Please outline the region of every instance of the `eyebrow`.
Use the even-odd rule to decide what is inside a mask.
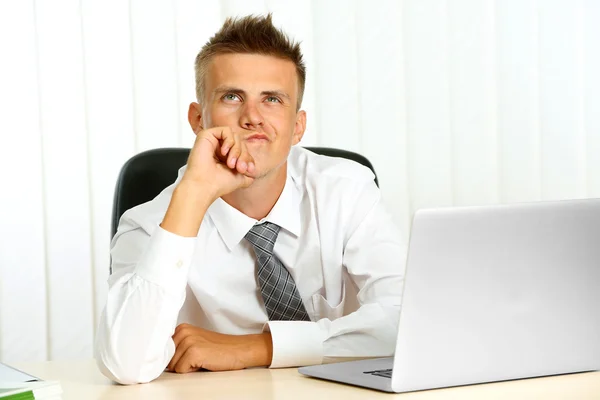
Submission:
[[[214,91],[214,93],[232,93],[236,94],[245,95],[246,93],[245,91],[239,88],[228,86],[217,87]],[[277,90],[269,90],[261,92],[261,96],[277,96],[285,98],[290,100],[290,96],[283,91]]]
[[[261,95],[266,96],[276,96],[285,98],[289,100],[290,98],[290,96],[286,93],[282,91],[274,90],[272,91],[265,91],[261,92]]]

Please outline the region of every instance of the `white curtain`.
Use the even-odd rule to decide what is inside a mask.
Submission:
[[[170,0],[0,0],[0,360],[7,362],[34,360],[90,358],[96,324],[105,300],[107,286],[110,212],[117,173],[124,162],[138,151],[165,146],[190,146],[194,139],[186,121],[187,104],[194,99],[193,60],[203,43],[217,30],[227,16],[274,11],[274,21],[302,43],[309,72],[304,107],[308,113],[308,129],[303,144],[338,147],[364,153],[375,165],[385,203],[406,234],[414,211],[421,207],[500,203],[600,196],[600,2],[595,0],[394,0],[383,1]]]

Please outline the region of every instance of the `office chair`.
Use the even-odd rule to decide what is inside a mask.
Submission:
[[[120,218],[125,211],[138,205],[151,200],[155,197],[164,189],[176,180],[178,171],[187,161],[190,149],[186,148],[160,148],[142,152],[130,158],[122,167],[117,182],[114,195],[112,215],[111,237],[115,236]],[[354,152],[334,148],[316,147],[305,147],[310,151],[322,155],[349,159],[368,167],[375,175],[375,182],[378,186],[378,181],[373,166],[367,158]]]

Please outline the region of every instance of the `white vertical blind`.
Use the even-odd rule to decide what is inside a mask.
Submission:
[[[46,214],[46,288],[50,301],[46,304],[48,329],[48,358],[58,355],[73,357],[91,351],[90,338],[93,334],[93,310],[91,254],[91,238],[93,234],[90,218],[90,180],[88,159],[87,110],[85,99],[85,81],[83,65],[81,16],[79,3],[74,1],[35,2],[35,16],[38,45],[38,66],[43,163],[44,199]]]
[[[132,55],[135,123],[137,134],[136,150],[140,151],[158,147],[165,147],[179,142],[182,120],[180,116],[184,115],[184,110],[180,109],[178,90],[178,70],[174,8],[174,3],[165,1],[130,0],[131,50]]]
[[[38,48],[36,31],[35,10],[32,2],[0,3],[0,52],[5,55],[9,53],[11,62],[1,62],[0,81],[0,234],[0,359],[45,359],[48,355],[48,302],[46,242],[46,206],[43,201],[45,186],[43,176],[44,164],[43,160],[38,77]]]
[[[541,144],[541,183],[542,199],[558,199],[566,197],[581,197],[585,195],[585,160],[582,103],[583,95],[581,63],[582,59],[581,37],[582,12],[581,1],[565,0],[550,0],[547,7],[541,7],[539,13],[539,47],[540,89],[539,93]]]
[[[349,150],[358,151],[361,143],[360,130],[361,117],[359,113],[359,100],[360,90],[357,84],[358,76],[357,16],[356,1],[337,0],[313,2],[313,24],[315,32],[328,32],[316,35],[315,57],[316,63],[314,72],[306,79],[314,79],[317,87],[317,97],[315,105],[321,116],[317,130],[318,144],[326,146],[334,146],[334,143],[344,143],[344,147]]]
[[[406,154],[409,172],[410,213],[418,208],[439,205],[452,205],[454,196],[452,141],[450,107],[450,89],[448,61],[448,5],[446,1],[437,0],[405,1],[402,24],[405,44],[405,77],[406,83],[408,139]]]
[[[496,101],[497,115],[498,160],[500,165],[498,188],[501,202],[530,201],[539,200],[541,196],[540,127],[539,96],[539,22],[538,11],[540,7],[536,1],[507,0],[497,2],[495,6],[495,31],[496,41],[490,45],[497,45],[497,97]]]
[[[109,239],[110,219],[106,217],[111,213],[112,203],[111,196],[120,167],[136,150],[134,108],[129,4],[120,0],[106,0],[101,2],[89,1],[81,2],[81,12],[83,39],[83,56],[85,81],[86,131],[88,142],[87,159],[89,178],[90,213],[92,227],[91,242],[92,259],[87,263],[92,265],[92,291],[94,308],[90,315],[94,317],[93,328],[103,307],[107,290],[106,280],[108,276],[106,247]],[[87,345],[91,345],[91,338],[86,336]],[[107,29],[107,21],[110,21],[110,29]],[[86,269],[83,263],[80,269]],[[76,132],[80,137],[83,132]]]
[[[379,7],[373,7],[371,3],[358,1],[356,15],[357,47],[357,84],[359,88],[358,98],[360,146],[357,150],[376,164],[378,177],[382,185],[386,186],[384,182],[395,182],[391,185],[387,185],[386,197],[400,226],[407,232],[410,221],[410,205],[408,193],[409,173],[407,158],[408,151],[407,102],[404,59],[405,55],[404,36],[402,26],[403,10],[402,3],[393,1],[381,3]],[[343,136],[331,146],[345,147]]]
[[[582,76],[579,78],[583,80],[582,86],[584,91],[583,110],[584,130],[586,134],[586,176],[587,196],[600,197],[600,151],[600,75],[596,72],[600,70],[600,49],[598,45],[600,37],[600,26],[597,19],[600,14],[600,2],[593,0],[585,0],[582,7],[584,16],[583,23],[583,45]]]
[[[274,12],[274,22],[302,43],[308,74],[303,107],[308,112],[308,129],[302,144],[338,147],[364,153],[376,166],[385,203],[407,236],[413,212],[420,207],[502,203],[600,196],[600,59],[600,2],[593,0],[378,0],[327,1],[239,0],[104,0],[0,0],[0,179],[0,361],[90,358],[96,323],[105,301],[112,197],[117,174],[124,162],[135,153],[155,147],[192,145],[194,137],[187,124],[187,106],[194,98],[193,60],[201,47],[228,16]]]
[[[453,205],[476,204],[498,203],[498,185],[488,185],[489,180],[497,182],[498,170],[496,92],[496,60],[494,3],[477,0],[459,0],[448,2],[447,33],[447,59],[448,65],[450,133],[452,142],[452,163]]]

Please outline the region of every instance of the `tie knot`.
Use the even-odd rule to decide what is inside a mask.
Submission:
[[[261,253],[265,253],[269,256],[273,253],[273,249],[280,229],[278,225],[268,222],[264,222],[264,223],[253,226],[251,230],[244,237],[250,242],[258,256]]]

